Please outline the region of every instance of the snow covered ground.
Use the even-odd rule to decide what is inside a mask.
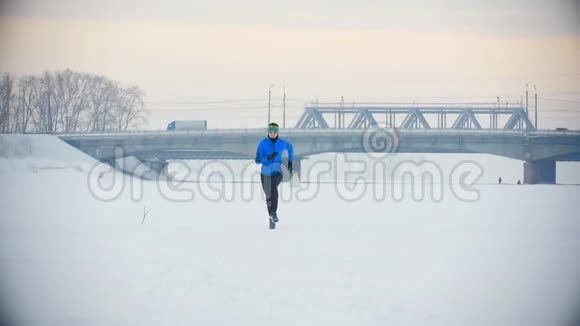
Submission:
[[[51,136],[0,136],[0,305],[2,321],[11,325],[474,325],[572,325],[579,322],[580,290],[580,218],[578,212],[580,187],[571,185],[516,185],[476,184],[480,199],[466,202],[445,188],[440,202],[427,198],[418,201],[408,196],[399,201],[388,195],[378,202],[368,190],[359,200],[344,201],[334,184],[325,183],[300,193],[292,193],[292,184],[281,185],[284,198],[279,207],[280,222],[277,230],[268,230],[260,184],[225,183],[227,196],[221,199],[216,194],[221,184],[184,183],[178,192],[152,181],[141,181],[120,173],[110,173],[92,180],[89,173],[95,161]],[[94,181],[101,182],[101,190],[112,184],[113,175],[122,187],[114,198],[94,189]]]

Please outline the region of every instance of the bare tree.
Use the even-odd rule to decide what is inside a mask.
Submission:
[[[21,133],[26,133],[29,129],[29,122],[33,117],[33,113],[34,109],[33,104],[35,101],[35,93],[34,89],[36,81],[35,76],[27,76],[20,79],[17,84],[16,105],[16,113],[15,111],[16,119],[16,124],[14,132]]]
[[[40,96],[40,87],[38,78],[34,76],[25,76],[18,81],[18,94],[17,96],[18,100],[19,116],[21,116],[18,121],[19,129],[17,132],[27,132],[32,131],[36,132],[40,130],[40,111],[39,106],[41,102],[39,98]]]
[[[144,93],[138,86],[124,87],[103,76],[75,72],[68,69],[63,71],[45,72],[40,76],[25,76],[15,81],[9,74],[3,74],[0,79],[0,132],[80,132],[126,131],[131,128],[137,128],[146,123],[146,112],[143,100]]]
[[[12,131],[11,124],[12,126],[11,115],[13,100],[13,90],[14,80],[10,74],[6,73],[0,77],[0,133],[8,133]]]
[[[60,131],[69,132],[76,131],[80,114],[86,105],[86,98],[88,95],[87,89],[88,87],[87,78],[81,74],[72,71],[68,69],[55,74],[55,87],[54,102],[57,107],[59,107],[57,118],[56,130]]]
[[[86,127],[86,131],[95,132],[107,130],[107,123],[111,117],[110,116],[116,94],[116,85],[111,81],[102,76],[96,76],[90,79],[90,84],[88,97],[89,99],[89,119]]]
[[[36,98],[35,109],[36,120],[35,118],[35,132],[47,132],[51,133],[56,131],[56,127],[57,121],[56,117],[59,113],[59,107],[54,102],[55,83],[53,74],[49,72],[44,72],[42,76],[38,80],[36,91],[37,94]]]
[[[120,89],[119,95],[117,98],[117,107],[115,119],[118,131],[127,131],[130,127],[137,128],[146,122],[146,113],[143,99],[144,93],[138,86],[131,86],[129,87]]]

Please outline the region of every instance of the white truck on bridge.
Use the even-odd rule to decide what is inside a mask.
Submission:
[[[168,131],[181,130],[207,130],[207,120],[183,120],[181,121],[172,121],[172,122],[168,124],[167,129]]]

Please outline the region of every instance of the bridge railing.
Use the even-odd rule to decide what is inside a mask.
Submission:
[[[522,108],[525,106],[520,103],[508,103],[486,102],[464,102],[444,103],[430,102],[420,103],[398,102],[358,102],[354,103],[334,102],[327,102],[323,103],[310,103],[306,104],[306,107],[319,108],[329,107],[336,108],[352,108],[365,107],[388,108],[400,107],[411,108],[456,108],[471,107],[502,108]]]
[[[60,137],[100,137],[123,136],[135,135],[136,136],[161,135],[194,135],[207,134],[222,135],[233,134],[237,135],[246,133],[248,134],[263,133],[264,138],[267,134],[266,128],[226,128],[222,129],[194,130],[169,131],[160,129],[158,130],[137,130],[122,132],[75,133],[50,133]],[[502,134],[511,135],[516,134],[551,135],[576,135],[580,134],[580,130],[555,130],[551,129],[531,130],[515,130],[493,129],[434,129],[396,129],[398,133],[409,134],[455,134],[459,135],[474,134]],[[374,129],[346,129],[338,128],[316,129],[287,128],[282,130],[280,136],[298,134],[308,134],[310,133],[323,134],[348,133],[359,134],[372,131]]]

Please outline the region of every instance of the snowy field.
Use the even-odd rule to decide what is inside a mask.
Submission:
[[[267,230],[266,209],[259,184],[224,184],[231,189],[224,198],[210,196],[221,184],[186,183],[181,185],[192,192],[172,192],[170,197],[155,181],[141,181],[119,173],[108,173],[98,180],[106,185],[115,179],[124,186],[113,199],[91,189],[89,173],[95,161],[51,136],[0,136],[0,306],[3,325],[396,325],[577,325],[580,321],[580,248],[579,185],[495,185],[501,167],[486,172],[476,187],[480,198],[466,202],[444,187],[441,201],[411,198],[375,200],[371,190],[353,202],[342,199],[334,183],[317,184],[313,197],[291,196],[293,183],[280,186],[287,196],[279,205],[280,224],[276,230]],[[240,186],[251,190],[244,198]]]

